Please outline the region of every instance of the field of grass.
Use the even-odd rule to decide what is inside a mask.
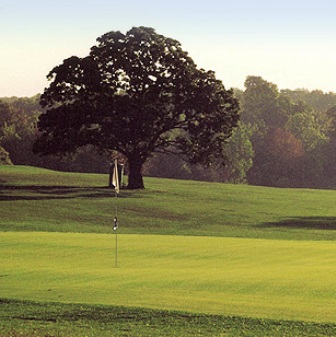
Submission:
[[[300,242],[280,240],[175,236],[145,235],[118,235],[118,267],[115,269],[114,250],[114,235],[100,234],[54,233],[16,233],[9,232],[1,234],[0,254],[2,258],[1,279],[1,293],[4,298],[44,301],[60,301],[70,303],[86,303],[114,305],[253,317],[313,321],[336,322],[336,245],[331,242]]]
[[[146,189],[142,191],[122,190],[117,200],[113,190],[105,188],[107,176],[99,175],[62,173],[28,167],[0,166],[0,249],[1,263],[0,278],[1,302],[0,327],[7,335],[56,335],[89,336],[198,336],[336,336],[336,230],[335,191],[295,189],[282,189],[149,178],[145,179]],[[118,233],[118,268],[115,267],[115,237],[112,226],[116,203],[118,207],[119,228]]]
[[[107,175],[73,174],[50,171],[29,167],[11,166],[0,166],[0,202],[1,212],[0,231],[40,231],[110,233],[112,228],[117,204],[120,229],[124,234],[161,234],[260,238],[277,239],[314,240],[336,240],[336,213],[335,208],[336,192],[331,190],[283,189],[177,180],[149,178],[145,178],[146,189],[142,191],[134,191],[122,190],[116,201],[114,190],[105,188],[107,181]]]

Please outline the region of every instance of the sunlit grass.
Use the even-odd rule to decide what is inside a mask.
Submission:
[[[69,303],[86,303],[175,310],[192,312],[265,318],[332,322],[336,322],[336,268],[336,245],[332,242],[304,242],[277,240],[145,235],[118,235],[118,267],[115,269],[115,235],[95,234],[26,233],[10,233],[1,233],[1,242],[0,253],[3,258],[1,281],[1,296],[5,298],[45,301],[57,301]]]
[[[320,322],[336,322],[336,244],[335,190],[284,189],[150,178],[145,178],[146,189],[139,191],[122,190],[117,199],[113,189],[106,188],[107,175],[64,173],[29,167],[11,166],[0,166],[0,253],[1,259],[0,282],[1,298],[0,333],[2,328],[10,335],[43,336],[50,335],[95,336],[126,335],[139,336],[143,335],[162,336],[176,335],[195,336],[222,335],[281,336],[286,335],[327,336],[336,326]],[[131,320],[110,324],[105,317],[120,309],[128,317],[143,317],[138,325]],[[118,268],[115,267],[115,235],[112,228],[116,210],[119,218],[118,243]],[[42,316],[40,312],[44,306],[49,309]],[[89,313],[84,318],[82,312]]]

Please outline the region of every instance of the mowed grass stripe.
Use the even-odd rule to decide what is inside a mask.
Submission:
[[[336,246],[334,242],[326,241],[297,241],[229,238],[118,234],[119,252],[119,268],[114,268],[115,236],[103,234],[29,233],[0,233],[1,242],[0,253],[2,258],[1,273],[1,297],[16,299],[46,301],[57,301],[69,303],[86,303],[187,311],[191,312],[279,319],[287,319],[322,322],[336,322]]]

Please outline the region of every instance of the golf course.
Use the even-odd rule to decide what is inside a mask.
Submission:
[[[286,189],[145,177],[145,190],[121,190],[117,197],[113,188],[106,188],[108,175],[67,173],[25,166],[0,166],[0,250],[1,258],[0,281],[0,336],[336,336],[336,190]],[[118,231],[113,231],[113,218],[118,215]]]

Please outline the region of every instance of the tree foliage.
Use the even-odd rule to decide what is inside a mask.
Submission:
[[[327,114],[327,130],[329,135],[334,139],[336,139],[336,105],[327,110],[326,116]]]
[[[238,126],[233,132],[233,134],[225,148],[228,160],[228,163],[225,169],[226,180],[233,183],[247,183],[247,173],[251,168],[253,166],[254,152],[253,146],[251,140],[252,130],[242,122],[239,122]]]
[[[336,99],[336,93],[331,92],[327,93],[320,90],[316,90],[310,91],[306,89],[301,89],[291,90],[287,89],[285,90],[281,90],[281,93],[289,98],[292,102],[296,103],[303,102],[315,110],[321,112],[325,112],[329,109],[335,105]]]
[[[165,151],[169,150],[184,156],[191,162],[206,164],[215,159],[224,159],[223,148],[238,120],[238,102],[233,96],[233,92],[225,90],[222,82],[216,79],[213,72],[199,69],[177,41],[158,34],[151,28],[140,27],[131,29],[125,35],[120,32],[110,32],[97,39],[98,45],[92,47],[89,56],[83,58],[71,57],[52,70],[48,76],[51,82],[41,98],[41,104],[48,111],[40,117],[38,125],[40,134],[35,144],[34,151],[43,154],[62,154],[76,151],[79,147],[91,144],[103,151],[118,151],[128,159],[129,171],[129,188],[143,188],[141,168],[145,161],[156,151]]]
[[[266,81],[258,76],[248,76],[245,82],[245,90],[242,96],[242,119],[244,123],[252,125],[260,134],[265,135],[267,132],[268,127],[274,127],[282,128],[284,125],[288,117],[289,111],[288,107],[290,103],[285,97],[281,96],[277,86],[275,84]]]
[[[322,122],[321,118],[310,108],[308,107],[298,112],[293,114],[288,120],[286,124],[286,129],[291,131],[298,139],[302,140],[304,148],[308,152],[320,146],[327,142],[326,128],[326,124]]]
[[[14,164],[24,164],[31,165],[35,164],[34,157],[32,153],[31,148],[36,136],[36,124],[38,117],[42,112],[42,110],[39,104],[39,94],[30,98],[20,98],[16,97],[8,98],[3,98],[0,104],[0,143],[5,150],[10,154],[10,157]]]
[[[302,180],[302,166],[304,150],[303,149],[302,142],[294,137],[289,131],[279,128],[271,128],[268,132],[265,138],[255,146],[255,156],[253,166],[249,174],[249,178],[251,183],[259,185],[286,187],[297,187],[301,186]]]

